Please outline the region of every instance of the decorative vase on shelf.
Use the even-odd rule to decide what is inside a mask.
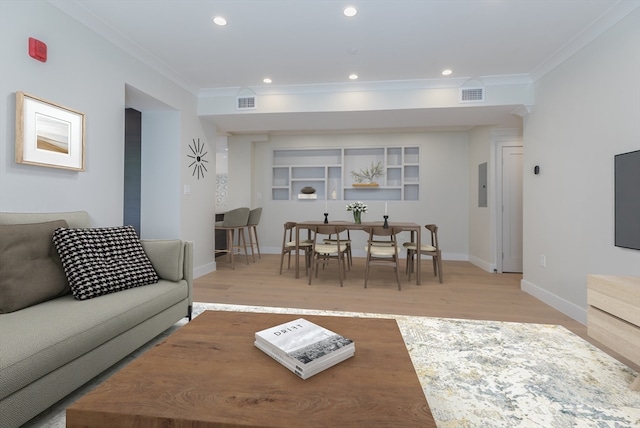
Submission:
[[[316,189],[312,187],[304,187],[301,189],[301,193],[304,194],[314,194],[316,191]]]
[[[355,212],[355,211],[353,212],[354,222],[356,224],[361,224],[361,212]]]

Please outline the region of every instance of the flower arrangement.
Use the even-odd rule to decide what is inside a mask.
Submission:
[[[354,219],[354,223],[359,224],[361,224],[361,217],[362,213],[366,213],[368,208],[367,205],[360,201],[356,201],[356,202],[351,203],[346,206],[347,211],[349,211],[353,212]]]
[[[355,213],[366,213],[368,208],[366,204],[360,201],[357,201],[346,205],[346,209],[347,211],[351,211]]]

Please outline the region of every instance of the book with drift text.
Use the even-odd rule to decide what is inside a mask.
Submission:
[[[302,378],[305,379],[326,369],[354,355],[355,345],[353,341],[303,318],[278,325],[255,333],[255,346],[276,360]]]

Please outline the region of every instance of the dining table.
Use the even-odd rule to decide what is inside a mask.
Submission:
[[[315,221],[309,220],[307,221],[296,222],[296,226],[295,266],[295,278],[299,278],[299,255],[300,231],[305,229],[310,230],[318,226],[334,225],[344,227],[349,230],[366,230],[372,227],[379,227],[384,225],[383,221],[357,223],[344,221],[330,221],[326,223],[323,221]],[[409,232],[411,235],[411,242],[415,242],[417,246],[416,254],[420,254],[421,236],[421,225],[411,222],[388,222],[388,228],[394,228],[402,232]],[[416,268],[416,284],[421,285],[421,276],[420,259],[419,256]]]

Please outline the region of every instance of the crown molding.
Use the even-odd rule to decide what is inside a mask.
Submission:
[[[530,73],[534,82],[547,74],[594,40],[629,14],[640,7],[640,0],[620,0],[608,10],[588,27],[576,36],[552,55],[548,59],[538,66]]]
[[[166,64],[117,31],[102,20],[87,10],[80,1],[64,0],[48,0],[46,1],[89,29],[148,66],[168,79],[197,97],[198,91],[197,86],[180,74],[173,70]]]

